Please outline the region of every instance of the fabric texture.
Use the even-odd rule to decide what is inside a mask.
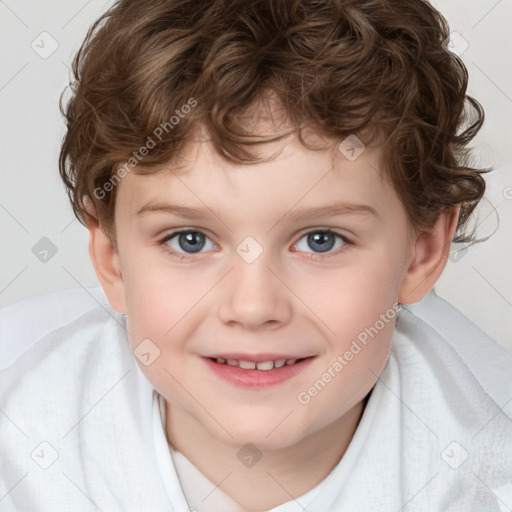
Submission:
[[[0,512],[42,512],[60,510],[115,512],[149,510],[156,512],[216,511],[204,499],[204,509],[187,502],[193,487],[179,483],[185,476],[183,463],[178,463],[180,476],[167,445],[156,392],[141,371],[126,338],[125,317],[111,310],[100,290],[69,290],[4,308],[0,314]],[[412,511],[501,512],[512,510],[512,356],[445,301],[431,292],[422,302],[402,309],[398,314],[390,358],[375,385],[358,428],[343,458],[315,491],[273,508],[271,512],[309,512],[378,510],[382,512]]]

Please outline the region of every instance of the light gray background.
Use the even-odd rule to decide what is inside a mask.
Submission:
[[[45,1],[0,0],[1,57],[0,78],[0,127],[1,153],[0,230],[2,238],[0,253],[0,306],[54,290],[79,286],[94,286],[98,284],[88,253],[88,232],[73,215],[58,174],[58,155],[64,127],[58,108],[58,97],[70,79],[69,66],[91,23],[111,5],[112,1],[89,0]],[[479,232],[483,235],[495,234],[487,242],[466,249],[455,247],[445,272],[435,288],[436,292],[453,304],[499,343],[512,352],[512,176],[510,169],[512,138],[512,38],[510,28],[512,21],[512,0],[439,0],[433,3],[448,19],[452,32],[457,32],[469,46],[461,56],[470,72],[469,92],[481,102],[486,112],[486,124],[473,144],[478,161],[483,166],[493,165],[496,170],[487,176],[488,192],[478,216]],[[57,252],[44,263],[33,254],[33,247],[45,236],[56,246]],[[37,45],[39,53],[52,50],[51,43],[59,47],[44,59],[31,47]]]

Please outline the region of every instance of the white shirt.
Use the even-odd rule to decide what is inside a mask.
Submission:
[[[19,305],[0,310],[1,337],[0,352],[0,511],[52,512],[59,510],[114,512],[118,511],[191,512],[228,512],[233,500],[216,491],[203,501],[203,489],[210,492],[213,485],[180,454],[171,451],[167,444],[156,392],[138,366],[127,341],[124,317],[104,306],[62,313],[57,304],[69,301],[69,294],[30,303],[32,308]],[[342,459],[322,483],[304,495],[272,509],[271,512],[291,512],[305,509],[309,512],[359,512],[369,510],[384,512],[503,512],[512,510],[512,357],[449,304],[431,293],[424,301],[399,312],[390,357],[375,386],[353,438]],[[34,310],[54,319],[53,325],[46,320],[27,329],[26,318],[34,318]]]

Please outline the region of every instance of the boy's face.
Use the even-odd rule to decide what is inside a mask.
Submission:
[[[240,165],[224,162],[205,141],[190,145],[179,173],[163,172],[145,176],[130,174],[118,185],[115,216],[122,295],[120,311],[125,312],[133,350],[146,339],[138,352],[150,353],[141,359],[146,363],[160,353],[151,364],[138,363],[149,380],[179,414],[200,425],[219,440],[239,446],[249,441],[262,448],[287,447],[335,422],[360,403],[373,386],[388,358],[394,327],[394,303],[399,300],[414,245],[409,239],[406,214],[396,192],[383,177],[379,149],[368,148],[354,161],[349,161],[333,144],[329,150],[310,151],[293,136],[260,147],[263,155],[280,154],[271,161],[254,165]],[[208,357],[228,354],[249,360],[309,357],[292,372],[285,369],[247,370],[211,362]],[[156,209],[170,204],[203,211],[191,218]],[[330,205],[340,206],[337,214],[312,212]],[[194,232],[160,242],[177,229]],[[260,376],[267,385],[256,385]],[[336,234],[329,237],[327,227]]]

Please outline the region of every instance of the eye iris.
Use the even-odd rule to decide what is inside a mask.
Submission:
[[[320,252],[325,252],[333,248],[335,242],[335,238],[332,233],[324,232],[318,232],[316,233],[310,233],[308,236],[308,243],[311,247]],[[317,244],[317,248],[314,247],[314,244]]]
[[[191,252],[198,252],[203,248],[204,244],[204,237],[201,233],[195,232],[189,232],[183,233],[178,235],[179,244],[182,249]],[[182,241],[185,240],[185,242]]]

